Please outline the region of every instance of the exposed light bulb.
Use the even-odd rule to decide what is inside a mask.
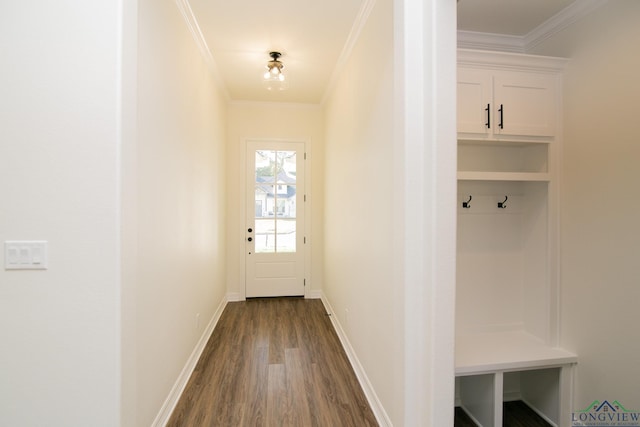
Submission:
[[[281,91],[287,89],[289,85],[288,82],[285,82],[285,77],[282,71],[284,65],[277,59],[282,55],[278,52],[269,52],[272,60],[267,63],[266,67],[267,71],[263,74],[263,84],[266,89],[270,91]]]

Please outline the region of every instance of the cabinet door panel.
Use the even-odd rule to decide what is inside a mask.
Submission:
[[[483,70],[473,70],[460,67],[458,70],[457,97],[457,129],[459,132],[489,135],[491,130],[487,127],[487,111],[484,111],[491,102],[491,75],[487,72]]]
[[[495,122],[494,133],[504,135],[541,136],[551,136],[555,134],[556,123],[555,119],[556,113],[555,96],[556,92],[555,77],[540,74],[517,72],[497,73],[494,78]],[[498,125],[502,122],[503,126]]]

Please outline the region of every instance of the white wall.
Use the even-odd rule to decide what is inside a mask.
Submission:
[[[640,390],[637,386],[640,370],[638,359],[640,352],[640,314],[637,305],[640,300],[640,283],[638,271],[640,248],[640,227],[638,223],[640,170],[640,123],[638,119],[640,99],[640,56],[637,51],[640,41],[640,2],[632,0],[610,1],[603,7],[538,48],[538,52],[572,58],[565,75],[564,92],[564,152],[562,166],[561,208],[562,267],[562,345],[579,356],[574,410],[583,409],[594,400],[617,399],[629,409],[640,409]]]
[[[311,167],[311,186],[308,201],[311,206],[311,235],[308,241],[311,245],[311,268],[307,293],[318,293],[323,284],[323,197],[324,193],[323,158],[324,133],[321,107],[314,105],[296,104],[260,103],[239,102],[230,104],[228,117],[227,164],[228,197],[227,222],[228,239],[227,246],[227,288],[231,299],[244,298],[244,284],[245,212],[245,153],[247,139],[278,139],[298,141],[308,141],[310,150],[307,165]]]
[[[444,426],[453,424],[454,373],[453,368],[453,324],[455,276],[455,187],[456,183],[455,140],[455,6],[452,2],[419,0],[387,1],[377,1],[326,106],[325,203],[325,277],[323,289],[363,368],[390,422],[394,425]]]
[[[207,325],[225,296],[225,237],[226,187],[225,173],[226,99],[222,96],[175,2],[139,0],[138,90],[138,133],[135,163],[127,163],[130,181],[124,184],[137,187],[136,210],[126,217],[137,238],[136,247],[127,248],[136,265],[136,273],[125,286],[134,288],[132,297],[135,301],[130,327],[135,329],[135,343],[129,340],[130,346],[124,357],[135,357],[135,380],[129,379],[125,387],[135,388],[135,420],[126,420],[132,425],[151,425]]]
[[[393,51],[393,38],[392,1],[378,1],[326,105],[325,200],[325,279],[323,290],[371,382],[382,404],[392,419],[398,414],[393,414],[394,378],[394,340],[398,337],[394,315],[394,232],[394,212],[403,208],[394,204],[395,191],[401,191],[393,175],[394,159],[393,139],[394,135],[393,61],[380,61],[385,55],[380,53]]]
[[[3,2],[0,6],[0,214],[0,240],[43,239],[49,242],[49,269],[45,271],[4,271],[4,261],[0,270],[0,426],[113,426],[119,423],[119,282],[118,269],[119,257],[118,94],[119,54],[119,2],[61,0],[54,2],[26,0],[18,2]]]

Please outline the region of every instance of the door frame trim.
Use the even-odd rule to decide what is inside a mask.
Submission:
[[[242,138],[242,147],[240,155],[240,167],[243,172],[241,177],[242,193],[242,206],[243,218],[241,222],[241,227],[237,232],[238,238],[244,242],[247,227],[246,213],[248,208],[247,203],[247,175],[246,171],[247,163],[247,151],[249,143],[258,142],[301,143],[303,144],[306,157],[304,165],[305,173],[305,185],[304,194],[306,195],[304,221],[304,235],[306,238],[306,243],[304,246],[304,271],[303,275],[305,280],[304,293],[305,298],[315,298],[317,294],[312,291],[311,258],[312,252],[311,248],[313,241],[311,234],[312,208],[312,202],[313,198],[311,194],[312,183],[311,176],[311,161],[312,157],[311,152],[311,138],[252,138]],[[240,291],[237,300],[242,301],[246,300],[246,248],[244,243],[240,247],[239,267],[240,269],[239,275],[240,281],[238,288]]]

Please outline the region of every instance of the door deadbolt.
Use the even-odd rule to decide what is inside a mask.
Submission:
[[[249,237],[247,240],[250,242],[253,240],[252,237]]]

